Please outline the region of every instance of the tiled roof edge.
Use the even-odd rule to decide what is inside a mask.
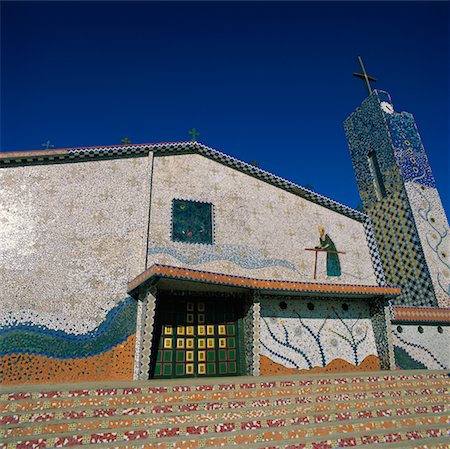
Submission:
[[[397,288],[380,286],[344,284],[314,283],[301,281],[287,281],[268,279],[259,279],[193,269],[159,264],[155,264],[139,275],[128,283],[127,290],[129,294],[135,293],[137,289],[151,279],[156,277],[160,277],[202,282],[214,284],[276,292],[281,291],[286,292],[321,293],[319,294],[338,295],[367,296],[385,296],[390,297],[399,295],[401,291]]]
[[[392,317],[393,321],[398,322],[425,323],[429,322],[432,323],[450,323],[450,308],[438,308],[422,307],[400,306],[392,306]]]

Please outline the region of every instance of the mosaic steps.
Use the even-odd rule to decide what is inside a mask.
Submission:
[[[348,411],[333,413],[330,406],[321,406],[314,410],[309,407],[285,406],[274,408],[263,407],[221,411],[217,412],[199,412],[182,415],[173,413],[163,414],[115,415],[108,410],[106,414],[99,414],[88,417],[80,417],[80,415],[71,420],[65,420],[16,423],[6,414],[5,428],[0,430],[0,435],[11,438],[36,434],[57,433],[66,431],[99,430],[124,427],[144,427],[148,430],[160,427],[177,426],[181,433],[192,434],[200,422],[205,433],[213,432],[214,424],[222,422],[234,422],[234,428],[245,430],[255,428],[285,427],[290,425],[301,426],[313,425],[317,426],[326,425],[331,422],[336,422],[343,426],[358,426],[370,419],[372,423],[389,419],[402,419],[408,417],[420,417],[421,421],[440,416],[447,417],[445,404],[431,406],[382,408],[374,409],[366,408],[355,413]]]
[[[298,391],[276,390],[240,394],[236,397],[221,394],[217,396],[208,397],[204,394],[191,396],[173,395],[133,395],[64,400],[54,399],[32,401],[20,399],[14,399],[0,403],[0,411],[4,413],[16,414],[33,419],[38,412],[45,410],[57,419],[57,415],[61,415],[69,408],[73,410],[119,410],[138,406],[148,413],[177,412],[242,408],[248,406],[257,406],[261,403],[267,406],[273,406],[297,404],[335,404],[336,408],[346,409],[342,404],[360,404],[365,402],[374,406],[378,403],[388,405],[401,405],[404,400],[408,401],[413,405],[415,398],[419,404],[428,397],[430,401],[449,396],[449,388],[445,386],[426,388],[421,387],[414,389],[410,387],[405,390],[395,390],[391,389],[386,392],[365,392],[360,390],[352,393],[327,394],[319,393],[306,394],[302,390],[300,395]],[[187,411],[186,404],[192,404]]]
[[[80,430],[86,427],[86,423],[91,423],[91,429],[98,428],[115,427],[111,423],[121,421],[128,426],[141,425],[149,426],[164,425],[180,425],[187,426],[191,423],[201,422],[205,425],[212,422],[225,422],[231,419],[235,421],[256,420],[266,419],[268,428],[270,425],[266,408],[270,406],[270,416],[272,421],[282,420],[286,421],[294,417],[302,424],[329,422],[355,422],[355,420],[420,415],[445,413],[450,402],[450,396],[414,398],[408,403],[402,400],[395,399],[388,406],[387,401],[375,401],[372,405],[368,402],[338,404],[334,403],[326,404],[301,405],[295,404],[277,404],[267,405],[261,404],[256,408],[250,404],[241,404],[235,408],[229,408],[209,410],[197,410],[184,414],[163,409],[158,414],[153,410],[146,412],[145,407],[137,407],[118,409],[99,409],[62,411],[49,413],[2,415],[0,423],[8,427],[0,430],[0,435],[9,437],[51,432],[52,427],[56,431],[67,427],[70,421],[71,430]],[[41,431],[46,428],[46,432]]]
[[[119,431],[110,430],[103,432],[73,432],[56,435],[39,435],[29,439],[20,439],[9,441],[2,445],[2,449],[14,449],[59,447],[75,445],[96,445],[102,443],[115,448],[123,446],[136,447],[148,443],[173,449],[183,447],[222,447],[265,443],[277,449],[279,444],[303,444],[311,448],[331,448],[397,442],[404,441],[404,447],[409,447],[408,442],[416,443],[418,439],[431,439],[444,437],[450,435],[450,426],[432,423],[427,425],[413,424],[410,420],[402,419],[395,425],[374,429],[347,431],[338,425],[322,426],[317,428],[255,429],[244,431],[237,431],[218,432],[214,435],[184,435],[168,428],[166,434],[162,436],[143,429],[123,429]],[[446,441],[450,444],[450,438]]]
[[[423,443],[418,440],[410,440],[393,443],[373,444],[368,444],[353,446],[356,449],[388,449],[449,449],[448,438],[443,437],[439,438],[433,438],[432,442]],[[311,443],[298,443],[291,440],[287,441],[277,441],[276,445],[265,443],[260,443],[245,445],[246,449],[329,449],[326,445],[318,446]],[[186,441],[186,444],[180,444],[177,446],[169,446],[165,443],[152,443],[140,444],[139,446],[125,445],[96,444],[93,446],[97,449],[134,449],[137,447],[144,449],[192,449],[198,447],[193,445]],[[333,449],[337,447],[331,440],[327,440],[326,444],[331,446]],[[224,449],[236,448],[236,444],[231,446],[220,446]]]
[[[448,385],[448,376],[446,371],[440,370],[403,370],[401,371],[384,371],[361,373],[334,373],[299,375],[293,376],[281,375],[254,377],[242,376],[238,377],[174,379],[143,381],[128,381],[94,382],[59,384],[9,385],[0,387],[0,402],[11,400],[30,399],[39,399],[50,394],[60,399],[65,398],[113,395],[122,394],[126,395],[130,394],[153,393],[159,394],[173,392],[190,392],[219,391],[241,389],[268,389],[276,387],[285,388],[290,386],[307,387],[337,386],[344,389],[349,385],[355,385],[364,384],[373,385],[375,389],[380,388],[379,382],[394,382],[406,387],[406,382],[423,382],[421,386],[426,386],[444,383]]]
[[[450,380],[446,371],[403,372],[361,373],[350,375],[277,376],[254,378],[184,379],[161,381],[18,386],[1,388],[5,438],[0,447],[28,449],[81,443],[99,445],[111,443],[110,447],[129,445],[180,448],[189,440],[192,447],[206,447],[212,444],[240,445],[247,438],[246,446],[272,444],[288,447],[294,438],[311,447],[327,440],[333,440],[335,447],[342,444],[368,444],[372,441],[384,441],[397,434],[408,444],[416,437],[430,442],[449,434],[447,409]],[[264,434],[267,442],[257,440]],[[342,440],[344,431],[346,437],[354,440]],[[165,413],[155,413],[157,407]],[[296,432],[303,437],[292,437]],[[275,441],[270,443],[270,434]]]
[[[3,394],[3,399],[0,403],[0,411],[20,412],[19,411],[87,406],[109,407],[142,403],[154,403],[158,402],[173,403],[192,401],[200,403],[205,401],[242,400],[272,397],[307,396],[313,401],[323,397],[323,402],[333,400],[337,401],[344,400],[363,399],[443,394],[447,393],[450,386],[450,379],[446,378],[438,380],[434,379],[428,383],[422,381],[384,382],[379,385],[360,383],[348,385],[289,386],[276,388],[273,382],[265,382],[266,388],[243,388],[239,390],[227,388],[231,385],[220,385],[221,390],[188,391],[185,386],[176,386],[172,388],[172,393],[158,387],[123,389],[120,395],[118,390],[96,389],[96,390],[42,391],[38,394],[43,397],[34,399],[31,393],[20,392]],[[64,393],[72,395],[66,399]],[[211,386],[202,384],[203,389]],[[244,385],[257,385],[253,383]]]

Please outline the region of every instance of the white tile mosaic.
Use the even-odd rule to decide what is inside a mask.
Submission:
[[[409,200],[420,239],[437,298],[440,307],[450,307],[450,234],[447,219],[437,189],[411,181],[405,183],[405,187]]]
[[[358,365],[368,356],[377,354],[369,308],[365,301],[350,301],[346,302],[342,300],[302,298],[292,299],[280,299],[275,301],[273,297],[261,296],[260,349],[261,353],[275,362],[288,368],[307,369],[326,366],[335,359],[342,359],[354,365]]]
[[[78,163],[56,164],[15,167],[0,170],[0,203],[2,207],[0,213],[0,277],[2,281],[0,296],[0,325],[30,323],[77,334],[91,331],[101,323],[110,309],[126,297],[126,283],[145,269],[145,239],[147,230],[149,185],[148,178],[149,156],[111,160],[89,161]]]
[[[157,263],[187,267],[266,279],[293,280],[372,285],[377,285],[369,252],[363,224],[257,179],[202,156],[192,154],[188,155],[175,155],[155,158],[154,166],[148,262],[148,266]],[[214,206],[214,245],[175,242],[171,240],[172,199],[181,199],[209,203]],[[323,253],[318,254],[316,280],[313,276],[315,252],[309,250],[320,245],[318,226],[323,226],[327,235],[331,238],[339,254],[341,274],[337,276],[327,274],[327,256]]]

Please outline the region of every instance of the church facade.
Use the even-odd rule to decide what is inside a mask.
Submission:
[[[0,153],[1,213],[0,374],[2,383],[21,383],[197,377],[412,368],[449,369],[449,305],[448,224],[418,134],[402,135],[403,129],[415,130],[412,117],[384,111],[385,93],[375,91],[344,124],[365,212],[360,212],[197,142],[148,144],[7,153]]]

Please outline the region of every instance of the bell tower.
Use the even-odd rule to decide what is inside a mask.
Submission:
[[[419,307],[450,307],[450,239],[447,219],[413,115],[407,112],[396,112],[389,93],[379,90],[372,91],[368,86],[369,95],[355,111],[343,122],[350,150],[352,162],[363,207],[372,222],[383,266],[388,284],[402,288],[402,295],[395,300],[396,305]]]

